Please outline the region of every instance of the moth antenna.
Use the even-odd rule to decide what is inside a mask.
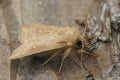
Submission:
[[[63,65],[64,61],[66,58],[70,53],[72,49],[73,48],[68,48],[64,53],[60,67],[58,73],[60,73]]]
[[[82,39],[80,39],[82,43],[82,47],[81,58],[81,68],[83,65],[83,55],[84,49],[83,51],[85,44],[85,40],[84,42],[85,39],[84,38],[86,33],[86,29],[87,23],[86,25],[86,20],[83,22],[85,23],[85,27],[84,31],[82,35]]]

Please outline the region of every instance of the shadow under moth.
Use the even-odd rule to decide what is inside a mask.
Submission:
[[[12,55],[9,57],[12,59],[17,59],[22,58],[26,56],[29,56],[35,54],[42,54],[40,53],[48,51],[52,50],[59,50],[57,49],[61,50],[62,48],[66,50],[62,53],[58,53],[60,54],[63,54],[62,61],[60,66],[59,71],[60,72],[65,59],[66,59],[66,57],[72,52],[70,51],[75,51],[82,54],[80,55],[82,56],[84,51],[83,47],[84,49],[84,38],[81,34],[79,29],[75,27],[61,27],[55,26],[43,25],[39,25],[32,24],[28,25],[24,25],[20,27],[20,32],[19,30],[18,38],[21,43],[21,45],[13,51]],[[43,64],[45,64],[49,61],[56,57],[58,55],[57,53],[53,53],[49,59]],[[81,48],[77,49],[75,49],[79,46],[76,44],[80,41],[81,43]],[[82,58],[81,59],[82,61]]]

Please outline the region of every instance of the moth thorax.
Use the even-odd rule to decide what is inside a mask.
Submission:
[[[74,38],[75,43],[80,37],[80,32],[78,28],[74,28],[74,32],[73,30],[74,34],[73,36]]]

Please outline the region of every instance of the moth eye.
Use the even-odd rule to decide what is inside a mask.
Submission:
[[[82,43],[79,39],[79,41],[77,41],[75,49],[76,48],[77,49],[81,49],[82,47]]]

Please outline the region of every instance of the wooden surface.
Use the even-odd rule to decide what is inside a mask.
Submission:
[[[3,16],[3,12],[0,4],[0,80],[8,80],[10,77],[10,58],[9,60],[10,52],[10,44],[9,37],[6,27],[5,22]]]
[[[92,15],[97,16],[98,22],[100,18],[102,5],[103,5],[101,0],[51,0],[23,0],[25,1],[19,0],[3,0],[2,3],[3,14],[4,16],[6,26],[10,36],[11,45],[11,49],[9,49],[8,45],[5,51],[9,52],[5,52],[7,56],[6,55],[4,59],[9,58],[10,53],[14,49],[19,45],[19,42],[17,38],[18,30],[20,25],[25,24],[33,23],[40,24],[54,25],[65,26],[72,26],[79,27],[82,33],[83,27],[78,26],[75,22],[76,19],[80,19],[82,20],[86,19],[86,15]],[[117,72],[114,71],[114,68],[110,68],[113,64],[112,65],[111,55],[115,55],[115,48],[117,48],[116,37],[114,35],[118,36],[118,41],[119,39],[119,34],[113,31],[112,36],[114,38],[112,42],[107,43],[103,41],[98,42],[99,46],[97,48],[94,52],[99,57],[96,57],[85,54],[83,61],[85,65],[88,70],[87,71],[85,69],[81,69],[72,62],[71,59],[67,58],[62,69],[61,74],[57,75],[57,69],[58,71],[61,60],[60,56],[46,65],[41,67],[38,66],[46,60],[46,58],[45,57],[41,58],[30,57],[26,57],[22,59],[11,61],[11,66],[10,65],[10,61],[8,59],[7,64],[7,66],[5,70],[8,70],[8,73],[5,73],[0,72],[0,77],[0,80],[5,80],[9,80],[9,75],[11,78],[11,80],[87,80],[91,80],[90,78],[88,79],[87,78],[88,75],[92,74],[95,80],[112,80],[114,76],[113,74],[116,73],[115,75],[116,79],[114,80],[119,80],[119,74],[117,77]],[[106,27],[103,26],[103,31],[103,36],[101,36],[106,38],[105,34],[109,34],[109,32],[105,31]],[[3,76],[3,74],[5,75],[9,74],[8,75],[5,79],[1,76]],[[1,67],[1,63],[0,65],[0,70],[2,70],[5,65]],[[119,69],[119,64],[120,63],[116,64],[117,69]],[[102,26],[99,26],[98,29],[101,29]],[[119,49],[117,49],[117,54],[119,51]],[[10,66],[11,67],[11,69],[9,71]],[[116,46],[116,47],[113,47],[113,45]],[[10,72],[11,72],[11,76],[9,73]],[[8,32],[3,31],[6,33]],[[1,49],[0,51],[3,52]],[[0,58],[1,59],[3,60],[3,58]],[[7,51],[10,50],[12,50],[11,51]],[[1,52],[0,55],[2,54]]]

